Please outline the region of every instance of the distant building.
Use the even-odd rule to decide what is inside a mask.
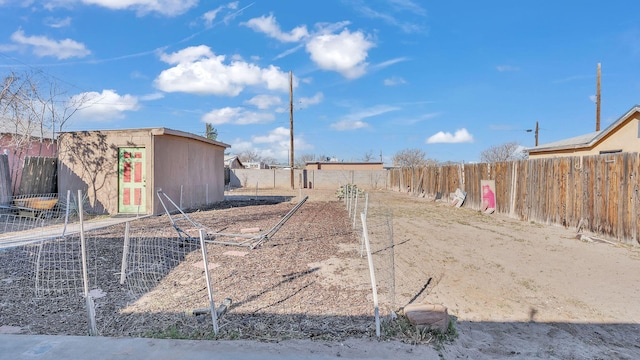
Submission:
[[[601,154],[627,152],[640,152],[640,106],[636,105],[621,117],[603,130],[575,137],[541,145],[532,148],[528,148],[524,150],[529,155],[529,159],[561,157],[572,156],[594,155]]]
[[[20,185],[22,174],[22,170],[25,158],[31,156],[56,157],[56,141],[52,129],[45,128],[34,122],[16,122],[9,119],[0,119],[0,154],[4,154],[8,155],[9,167],[11,171],[12,192],[16,195]]]
[[[305,162],[305,170],[383,170],[383,162],[340,162],[330,161],[326,162],[317,161],[313,162]]]
[[[249,169],[269,169],[270,167],[269,165],[263,162],[245,162],[244,164],[244,168]]]
[[[240,169],[245,168],[243,164],[240,160],[237,155],[225,155],[224,158],[225,168],[234,169]]]

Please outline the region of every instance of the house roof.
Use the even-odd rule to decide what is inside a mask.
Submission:
[[[232,162],[237,159],[238,163],[242,166],[244,166],[237,155],[224,155],[224,163],[228,165]]]
[[[116,132],[139,131],[149,131],[153,135],[170,135],[183,137],[205,142],[216,145],[226,148],[230,148],[231,145],[221,142],[214,140],[209,139],[205,137],[191,133],[186,132],[163,127],[158,128],[141,128],[125,129],[103,130],[89,130],[67,131],[61,132],[64,133],[95,132]]]
[[[21,121],[17,122],[14,120],[3,118],[0,122],[0,134],[7,134],[28,135],[34,138],[38,138],[51,139],[54,135],[52,130],[46,127],[41,128],[39,124],[35,122],[30,123],[25,121]]]
[[[635,105],[621,117],[602,130],[574,137],[540,145],[535,147],[523,149],[526,153],[533,153],[566,150],[572,150],[592,147],[605,137],[614,132],[627,120],[635,114],[640,112],[640,105]]]
[[[230,145],[216,140],[212,140],[202,136],[191,133],[171,129],[162,127],[164,128],[156,128],[150,129],[154,135],[171,135],[184,137],[202,141],[214,144],[225,148],[229,148],[232,146]]]

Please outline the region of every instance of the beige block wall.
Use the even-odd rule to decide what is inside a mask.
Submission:
[[[295,168],[294,175],[294,187],[297,189],[301,188],[328,189],[337,189],[341,186],[347,184],[355,184],[359,187],[365,189],[383,189],[387,187],[389,171],[385,170],[348,170],[342,171],[306,170],[306,187],[304,181],[304,171]],[[231,169],[231,187],[240,187],[266,189],[291,188],[291,174],[290,170],[273,169]]]
[[[383,163],[355,163],[333,162],[321,162],[319,163],[310,163],[306,164],[305,169],[308,170],[346,171],[357,170],[383,170]]]

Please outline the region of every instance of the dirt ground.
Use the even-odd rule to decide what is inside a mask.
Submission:
[[[426,302],[445,305],[455,322],[457,337],[437,351],[445,359],[467,358],[471,359],[516,358],[589,359],[640,359],[640,281],[640,248],[600,241],[592,242],[581,240],[575,229],[525,222],[499,214],[489,215],[463,208],[455,208],[444,202],[435,202],[401,193],[386,191],[369,192],[370,218],[382,213],[392,213],[395,271],[395,304],[398,309],[411,302]],[[597,239],[596,234],[583,234]],[[382,294],[381,301],[389,301]]]
[[[516,358],[569,359],[640,359],[640,275],[640,248],[602,242],[585,242],[577,238],[576,230],[525,222],[498,214],[491,215],[390,191],[369,191],[369,210],[372,223],[383,218],[392,219],[393,246],[376,245],[376,264],[383,315],[411,303],[426,302],[445,305],[454,321],[455,335],[451,341],[432,346],[410,344],[423,338],[388,336],[384,342],[365,340],[372,336],[370,287],[366,259],[358,256],[358,239],[349,234],[345,211],[335,204],[334,191],[303,190],[274,192],[261,190],[259,195],[291,195],[293,204],[303,195],[309,195],[309,205],[273,242],[263,245],[261,256],[217,256],[214,264],[219,281],[228,280],[235,293],[230,295],[238,307],[225,316],[224,325],[246,335],[267,328],[273,338],[296,338],[262,346],[285,352],[287,346],[312,353],[355,358],[390,354],[399,359],[423,358],[468,359]],[[126,333],[128,327],[155,323],[160,313],[165,326],[185,326],[185,331],[202,331],[202,317],[197,321],[184,318],[184,310],[207,305],[206,291],[192,280],[197,260],[188,258],[184,265],[175,269],[152,291],[142,297],[121,299],[122,316],[107,320],[114,331],[108,336],[135,336],[139,333]],[[37,325],[44,320],[32,303],[25,303],[23,310],[11,302],[16,300],[0,293],[0,332],[53,333]],[[231,231],[250,226],[266,226],[292,206],[285,203],[251,211],[251,207],[228,209],[227,224],[216,224]],[[86,327],[66,328],[64,324],[75,323],[65,314],[57,334],[86,333]],[[290,231],[310,223],[330,225],[318,233]],[[0,271],[0,285],[19,282],[6,265]],[[341,307],[328,317],[313,310],[329,303],[341,303]],[[187,298],[175,289],[191,285],[198,297]],[[113,273],[118,271],[120,245],[113,248]],[[288,316],[291,312],[309,314],[301,319]],[[60,308],[50,317],[60,316],[67,310]],[[302,339],[294,333],[304,333],[314,340]],[[356,338],[345,338],[331,332],[350,334]],[[393,272],[387,262],[393,253]],[[198,221],[204,221],[208,213],[202,212]],[[144,314],[130,319],[130,313]],[[83,320],[86,315],[79,311],[78,317]],[[111,296],[115,289],[104,289]]]
[[[411,274],[414,264],[420,264],[422,271],[416,272],[433,278],[421,301],[443,304],[456,319],[457,339],[443,349],[444,358],[490,358],[625,359],[640,358],[640,307],[636,305],[640,297],[640,248],[600,242],[586,242],[577,239],[576,230],[525,222],[497,214],[489,215],[396,193],[376,192],[371,194],[372,212],[378,207],[392,208],[393,214],[393,229],[395,236],[397,273]],[[414,283],[405,281],[397,285],[407,289],[399,293],[413,294],[426,280],[414,279]]]

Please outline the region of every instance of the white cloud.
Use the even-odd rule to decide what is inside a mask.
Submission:
[[[369,124],[360,120],[342,120],[337,122],[330,125],[330,127],[334,129],[339,131],[350,130],[354,130],[362,128],[368,128]]]
[[[290,130],[283,127],[279,127],[270,131],[267,135],[261,136],[252,136],[252,142],[259,145],[256,149],[261,156],[266,157],[272,157],[284,162],[288,161],[290,153]],[[294,148],[298,151],[305,151],[313,148],[313,146],[307,143],[303,134],[297,134],[294,138]]]
[[[238,96],[246,86],[253,86],[285,92],[289,92],[289,74],[272,65],[265,68],[240,60],[234,60],[227,64],[223,55],[217,56],[206,46],[202,45],[195,47],[189,47],[171,54],[161,54],[160,58],[167,63],[175,66],[161,72],[153,83],[159,89],[166,92],[181,92],[205,95],[210,94],[225,96]],[[298,82],[294,77],[294,88]]]
[[[61,28],[70,26],[71,22],[71,18],[69,17],[68,17],[61,19],[49,17],[48,17],[44,19],[45,26],[46,25],[53,28]]]
[[[272,95],[258,95],[244,102],[246,104],[252,105],[261,110],[265,110],[282,103],[282,101],[280,97]]]
[[[384,85],[387,86],[393,86],[405,84],[408,83],[401,77],[393,76],[393,77],[385,79],[384,81]]]
[[[353,0],[349,2],[354,6],[354,8],[364,16],[375,19],[379,19],[389,24],[397,27],[407,33],[415,33],[426,32],[425,26],[420,24],[406,21],[407,16],[398,15],[395,13],[406,12],[410,12],[413,16],[426,17],[426,11],[420,5],[408,0],[392,0],[388,2],[389,8],[380,10],[376,10],[366,5],[364,1],[360,0]]]
[[[309,35],[306,26],[299,26],[293,29],[289,32],[283,32],[273,15],[269,15],[251,19],[246,22],[241,24],[250,28],[257,32],[263,33],[272,38],[274,38],[282,42],[298,42]]]
[[[245,141],[239,138],[236,138],[231,144],[231,149],[232,147],[234,153],[237,154],[247,150],[251,150],[253,148],[253,144],[249,141]]]
[[[234,153],[239,153],[243,151],[249,150],[257,152],[262,157],[271,157],[283,163],[288,163],[290,151],[290,134],[289,129],[282,127],[278,127],[263,135],[255,135],[251,137],[251,141],[244,140],[240,138],[236,138],[231,144]],[[296,134],[294,141],[294,146],[297,151],[303,151],[313,149],[312,145],[306,142],[304,134]]]
[[[409,125],[414,125],[426,120],[429,120],[437,117],[441,115],[443,113],[439,112],[434,112],[432,113],[426,113],[416,117],[407,118],[394,121],[396,123],[404,126]]]
[[[506,65],[499,65],[495,68],[500,72],[512,72],[519,71],[520,69],[520,68],[516,66]]]
[[[213,26],[213,22],[215,19],[217,15],[223,8],[224,7],[219,7],[215,9],[205,12],[202,16],[203,19],[205,23],[205,26],[209,28]]]
[[[398,10],[402,10],[411,12],[425,17],[427,13],[425,9],[420,6],[419,3],[414,2],[410,0],[391,0],[390,3],[392,6]]]
[[[285,140],[290,141],[290,130],[283,127],[279,127],[269,132],[267,135],[259,136],[253,136],[252,138],[253,142],[257,144],[262,143],[275,143],[280,142]],[[295,142],[294,145],[295,147]]]
[[[340,34],[324,34],[313,37],[306,45],[306,49],[312,60],[323,70],[335,71],[349,79],[354,79],[362,76],[366,73],[368,50],[375,46],[362,32],[355,32],[351,33],[348,29],[344,29]]]
[[[399,63],[408,61],[410,59],[405,57],[399,57],[401,58],[396,58],[385,61],[372,66],[375,70],[380,70]]]
[[[85,45],[70,39],[66,39],[58,41],[50,39],[45,36],[26,36],[23,30],[19,29],[11,35],[11,40],[18,44],[31,47],[34,54],[41,57],[50,56],[60,59],[65,59],[75,57],[83,58],[92,52],[86,49]]]
[[[249,111],[241,107],[226,107],[219,109],[215,109],[206,114],[202,117],[202,121],[213,125],[230,124],[241,125],[267,123],[272,122],[276,117],[270,113],[264,113]]]
[[[211,28],[214,24],[213,23],[216,18],[220,12],[226,9],[236,10],[238,6],[238,2],[237,1],[231,2],[225,5],[220,6],[213,10],[208,11],[203,14],[202,17],[207,28]],[[234,18],[236,13],[232,13],[224,16],[222,22],[227,23]]]
[[[303,109],[309,107],[307,106],[316,105],[322,102],[324,98],[324,96],[322,92],[318,92],[312,97],[303,97],[299,98],[298,107],[299,109]]]
[[[473,137],[465,128],[461,128],[463,129],[456,130],[454,134],[447,132],[441,131],[433,135],[426,140],[426,144],[445,143],[468,143],[473,142]]]
[[[278,55],[277,58],[282,58],[298,50],[303,44],[312,61],[321,69],[329,71],[335,71],[349,79],[353,79],[363,76],[366,72],[368,65],[366,61],[370,49],[376,45],[372,42],[367,35],[360,31],[352,32],[345,28],[350,22],[342,22],[326,24],[322,23],[317,25],[318,30],[312,34],[308,32],[306,26],[299,26],[288,32],[283,32],[273,15],[269,15],[252,19],[242,24],[258,32],[285,43],[300,43],[300,44]],[[396,62],[406,60],[401,58],[390,61],[380,66],[388,66]]]
[[[113,10],[135,10],[139,16],[145,15],[153,12],[168,16],[175,16],[180,15],[186,12],[190,9],[198,4],[198,0],[80,0],[84,4],[100,6]]]
[[[369,124],[361,120],[368,118],[380,115],[389,112],[399,110],[400,108],[391,106],[381,105],[382,106],[377,106],[354,113],[348,115],[339,121],[330,125],[330,127],[336,130],[341,131],[348,130],[352,130],[369,127]]]
[[[105,121],[124,118],[124,111],[137,111],[140,107],[137,97],[130,95],[119,95],[114,90],[104,89],[102,93],[94,92],[86,92],[72,96],[70,100],[70,104],[75,104],[80,105],[80,109],[74,114],[73,119],[92,121]]]
[[[164,94],[159,92],[155,92],[157,93],[153,93],[142,96],[140,98],[141,101],[149,101],[158,100],[164,98]]]

